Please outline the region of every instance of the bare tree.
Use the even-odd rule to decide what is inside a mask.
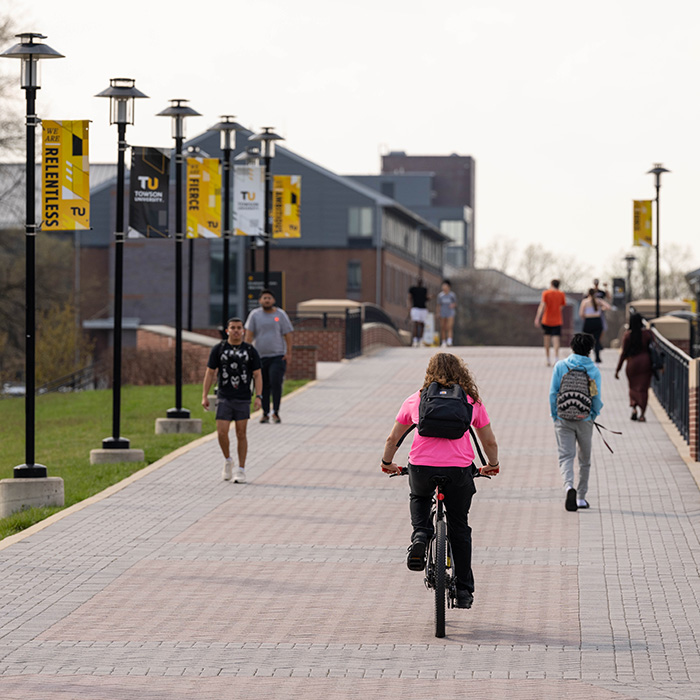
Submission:
[[[0,98],[4,106],[0,114],[0,158],[6,159],[21,153],[23,141],[22,136],[22,125],[23,121],[20,113],[21,93],[17,88],[17,74],[0,75]],[[0,16],[0,47],[4,50],[18,41],[15,37],[16,32],[13,21],[7,17]]]

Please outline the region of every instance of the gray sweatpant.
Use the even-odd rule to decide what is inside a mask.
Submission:
[[[558,448],[559,465],[565,488],[576,488],[578,499],[585,499],[588,489],[588,485],[591,462],[591,449],[593,425],[593,421],[574,421],[558,419],[554,423],[555,432]],[[574,462],[578,446],[579,479],[578,486],[574,487]]]

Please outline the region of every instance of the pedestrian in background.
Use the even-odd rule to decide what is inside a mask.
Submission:
[[[445,279],[442,283],[440,292],[437,297],[441,342],[442,347],[450,347],[453,343],[453,333],[457,302],[457,296],[451,289],[451,284],[449,280]]]
[[[413,347],[420,347],[424,333],[424,327],[427,317],[427,302],[429,299],[428,293],[421,277],[417,278],[417,284],[409,289],[408,299],[408,303],[410,311],[410,321],[412,322],[413,338]]]
[[[603,299],[599,297],[595,289],[591,287],[588,291],[587,296],[581,301],[579,309],[579,315],[583,321],[583,332],[592,335],[595,341],[595,363],[601,363],[602,361],[600,354],[602,347],[600,340],[603,329],[603,315],[605,311],[610,309],[610,305]]]
[[[648,399],[648,393],[653,372],[650,349],[654,339],[652,331],[644,328],[642,314],[634,313],[630,316],[629,329],[624,333],[621,352],[615,374],[615,379],[619,379],[619,373],[626,360],[626,372],[629,388],[629,399],[632,410],[631,420],[645,422],[645,415]]]
[[[217,377],[216,423],[218,442],[225,458],[222,479],[242,483],[246,483],[245,466],[247,454],[247,425],[250,414],[251,390],[251,380],[255,385],[255,409],[260,407],[262,385],[260,357],[254,347],[243,341],[244,330],[242,319],[234,317],[228,320],[226,331],[227,339],[212,348],[208,361],[203,382],[202,406],[209,411],[208,393]],[[231,421],[235,422],[239,466],[233,476],[233,462],[230,452],[229,430]]]
[[[285,311],[275,305],[275,298],[270,289],[262,289],[259,298],[260,306],[249,314],[245,326],[245,339],[247,343],[253,343],[261,358],[262,380],[262,412],[261,423],[280,423],[281,419],[279,414],[285,371],[292,354],[292,340],[293,326]],[[272,414],[270,410],[270,402],[272,398]]]
[[[541,301],[538,307],[534,323],[536,327],[541,326],[543,333],[543,340],[547,366],[550,366],[550,348],[553,344],[555,363],[558,359],[561,333],[563,322],[562,308],[566,305],[566,296],[560,289],[560,279],[553,279],[550,283],[550,287],[542,293]]]

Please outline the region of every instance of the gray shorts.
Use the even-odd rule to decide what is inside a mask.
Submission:
[[[216,399],[216,420],[233,421],[247,420],[250,416],[250,402],[245,400],[231,399],[221,397]]]

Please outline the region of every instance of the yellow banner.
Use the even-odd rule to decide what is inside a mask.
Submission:
[[[42,156],[42,231],[69,231],[90,229],[90,201],[88,149],[89,142],[88,137],[89,120],[54,121],[44,120],[42,124],[43,145]]]
[[[633,246],[652,246],[652,200],[634,200],[633,217]]]
[[[221,237],[221,173],[219,160],[215,158],[187,158],[187,238],[210,237]]]
[[[273,176],[273,238],[301,238],[300,219],[300,202],[301,176]]]

